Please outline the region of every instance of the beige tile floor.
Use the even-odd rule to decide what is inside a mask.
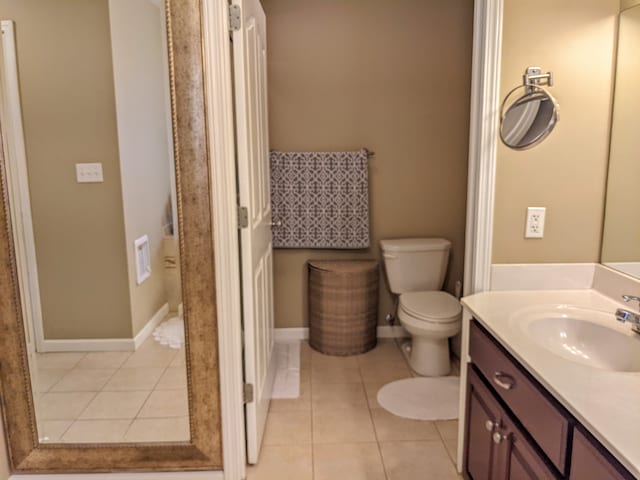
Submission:
[[[53,443],[176,441],[189,441],[189,435],[185,351],[162,346],[150,337],[136,352],[47,353],[37,355],[37,381],[39,397],[36,406],[41,441]]]
[[[363,355],[348,357],[330,357],[314,351],[304,342],[301,351],[301,397],[293,400],[273,400],[267,423],[263,445],[258,465],[248,468],[248,480],[456,480],[460,478],[454,466],[455,451],[457,447],[457,421],[415,421],[396,417],[380,407],[376,399],[378,389],[386,383],[413,375],[394,341],[381,341],[375,349]]]

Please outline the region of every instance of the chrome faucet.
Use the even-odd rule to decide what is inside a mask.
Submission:
[[[617,309],[615,315],[617,320],[623,323],[628,322],[632,324],[632,330],[636,333],[640,334],[640,313],[635,313],[625,309]],[[636,301],[640,303],[640,297],[631,295],[623,295],[622,297],[625,302]]]

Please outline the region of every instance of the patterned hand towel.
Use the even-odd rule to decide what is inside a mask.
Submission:
[[[271,173],[271,193],[273,221],[282,225],[273,227],[273,248],[357,249],[369,247],[368,165],[367,150],[343,152],[284,152],[272,151],[270,155]]]

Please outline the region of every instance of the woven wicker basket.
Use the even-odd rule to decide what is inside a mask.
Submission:
[[[378,262],[374,260],[355,260],[341,261],[309,261],[309,302],[310,344],[312,348],[326,354],[344,356],[363,353],[375,347],[377,338],[378,293],[379,275]]]

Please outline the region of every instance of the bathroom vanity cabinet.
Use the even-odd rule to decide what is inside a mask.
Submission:
[[[633,478],[579,423],[560,403],[556,400],[476,321],[472,321],[470,330],[469,351],[472,363],[468,364],[466,409],[464,477],[471,480],[534,480],[558,479],[581,480],[621,480]]]

